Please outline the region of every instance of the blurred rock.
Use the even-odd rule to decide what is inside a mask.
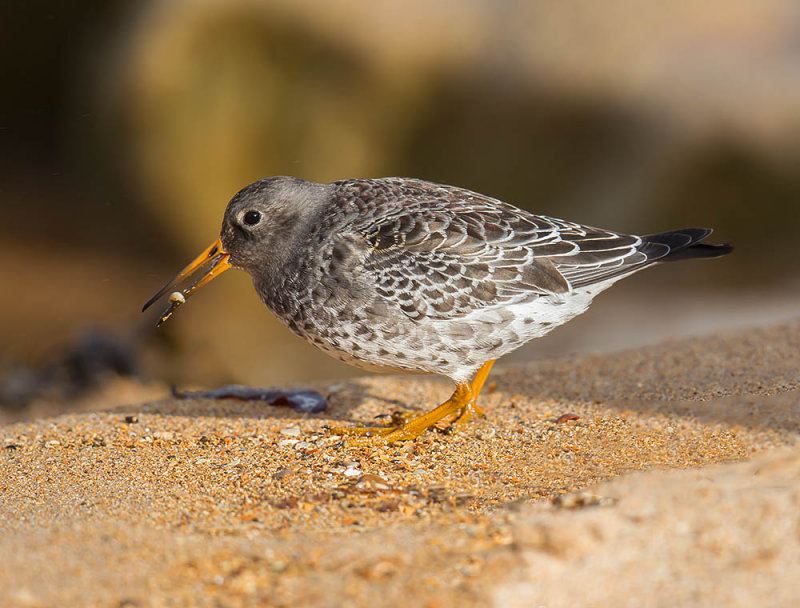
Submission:
[[[134,376],[137,372],[138,348],[133,342],[121,338],[107,331],[86,330],[59,354],[39,367],[15,366],[9,365],[0,371],[0,407],[22,407],[33,399],[45,396],[59,400],[75,399],[117,377]]]
[[[690,291],[704,285],[716,302],[780,292],[797,271],[796,226],[800,224],[800,54],[800,8],[790,0],[647,3],[619,0],[601,3],[496,1],[375,3],[364,0],[224,0],[87,3],[73,9],[48,0],[32,8],[14,5],[9,16],[8,99],[3,99],[0,248],[13,296],[3,300],[0,319],[5,356],[34,366],[86,324],[126,327],[136,323],[139,303],[217,234],[224,204],[237,189],[261,176],[284,173],[322,181],[354,176],[409,175],[466,186],[542,213],[621,230],[648,232],[688,225],[712,225],[718,238],[736,244],[736,254],[713,265],[697,264],[637,277],[618,293],[647,284],[651,318],[674,314],[675,277]],[[167,329],[178,347],[171,359],[145,357],[145,371],[177,382],[274,384],[354,373],[290,335],[262,309],[246,278],[228,273]],[[566,336],[554,334],[558,352],[587,344]],[[754,308],[754,314],[775,308],[768,303]],[[628,334],[647,333],[629,324]]]
[[[796,583],[800,574],[800,491],[796,482],[800,476],[800,453],[781,451],[745,463],[693,471],[645,473],[627,477],[591,489],[611,506],[554,511],[537,505],[519,518],[512,535],[527,564],[517,583],[500,586],[495,593],[495,605],[507,607],[550,606],[741,606],[764,605],[766,597],[770,606],[796,606],[800,600],[800,588]]]
[[[794,168],[800,156],[800,57],[795,51],[800,32],[800,9],[788,0],[653,4],[617,0],[599,5],[553,2],[406,3],[399,5],[352,0],[330,4],[283,0],[264,2],[211,0],[188,4],[151,1],[131,36],[121,68],[123,112],[129,117],[134,153],[153,211],[190,253],[216,233],[225,203],[238,188],[266,174],[292,174],[319,181],[355,176],[412,175],[472,188],[548,214],[631,231],[662,230],[666,222],[716,225],[723,239],[752,245],[785,238],[785,232],[764,234],[775,225],[753,210],[800,220],[800,181]]]

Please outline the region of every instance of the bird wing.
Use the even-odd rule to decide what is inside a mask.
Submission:
[[[414,180],[359,180],[354,189],[359,193],[347,201],[356,207],[350,217],[358,218],[354,227],[368,244],[361,263],[381,297],[394,303],[412,319],[451,319],[461,317],[480,309],[530,300],[540,296],[566,294],[576,287],[602,281],[633,270],[649,258],[636,250],[642,242],[640,237],[592,228],[529,213],[495,199],[462,189]]]

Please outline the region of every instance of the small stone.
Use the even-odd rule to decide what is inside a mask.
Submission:
[[[300,442],[298,439],[286,439],[278,442],[277,446],[292,446]]]
[[[380,504],[376,507],[376,511],[383,513],[397,512],[399,509],[399,500],[387,500]]]
[[[289,467],[285,467],[277,471],[273,475],[273,480],[279,481],[292,474],[293,470]]]
[[[362,471],[360,469],[353,467],[346,469],[343,474],[348,477],[358,477],[362,475]]]
[[[447,488],[443,485],[437,485],[426,488],[426,496],[429,501],[435,503],[443,503],[447,496]]]
[[[397,570],[397,565],[387,560],[383,560],[363,569],[359,573],[364,577],[368,579],[383,579],[392,576]]]
[[[408,456],[413,456],[417,455],[418,451],[418,447],[416,442],[406,442],[406,444],[399,450]]]
[[[280,431],[281,434],[288,437],[299,437],[302,432],[298,427],[286,427]]]
[[[391,488],[391,486],[388,481],[374,474],[364,474],[355,484],[356,489],[363,491],[370,491],[387,490]],[[346,476],[347,472],[345,472]]]
[[[555,507],[563,509],[576,509],[599,506],[608,506],[615,503],[615,499],[596,495],[586,492],[576,492],[556,496],[552,499],[552,503]]]
[[[153,438],[156,439],[166,440],[170,440],[174,438],[174,433],[170,431],[157,431],[153,433]]]
[[[575,414],[571,413],[565,413],[558,417],[555,421],[555,423],[560,424],[565,423],[569,421],[574,421],[579,419],[580,417]]]
[[[133,424],[138,423],[139,420],[137,415],[128,415],[124,417],[124,422],[128,424]]]
[[[464,506],[469,504],[475,501],[477,499],[474,495],[467,493],[460,493],[453,496],[453,501],[456,506]]]
[[[475,435],[476,439],[481,440],[487,440],[493,438],[496,434],[496,430],[491,427],[490,428],[482,430],[477,431]]]
[[[315,448],[314,444],[306,441],[300,441],[293,446],[297,450]]]

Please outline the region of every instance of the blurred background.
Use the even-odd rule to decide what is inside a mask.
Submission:
[[[507,358],[512,362],[573,352],[615,350],[673,337],[782,320],[799,314],[800,152],[800,5],[794,0],[734,0],[699,2],[453,0],[401,2],[284,0],[74,0],[13,0],[3,3],[0,114],[0,252],[0,414],[10,420],[102,400],[109,405],[164,394],[166,383],[212,387],[229,381],[272,387],[362,373],[328,358],[289,333],[261,306],[245,273],[229,272],[206,288],[157,332],[153,326],[159,310],[142,316],[141,303],[216,237],[227,200],[243,185],[267,175],[288,174],[322,182],[348,177],[411,176],[468,187],[541,213],[623,231],[646,233],[687,226],[714,226],[716,239],[736,244],[736,253],[721,260],[669,265],[637,275],[600,297],[588,314]]]

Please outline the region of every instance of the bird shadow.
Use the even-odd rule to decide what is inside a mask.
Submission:
[[[272,419],[299,420],[318,418],[366,426],[379,426],[389,420],[394,411],[423,411],[419,406],[399,398],[386,396],[376,392],[371,382],[356,379],[327,386],[317,383],[313,388],[295,389],[259,388],[231,385],[207,391],[178,391],[173,388],[171,395],[165,398],[134,405],[118,406],[105,411],[127,415],[155,415],[190,417],[204,417],[237,419],[246,418],[255,420]],[[370,420],[354,417],[349,413],[366,402],[377,403],[383,413]]]

